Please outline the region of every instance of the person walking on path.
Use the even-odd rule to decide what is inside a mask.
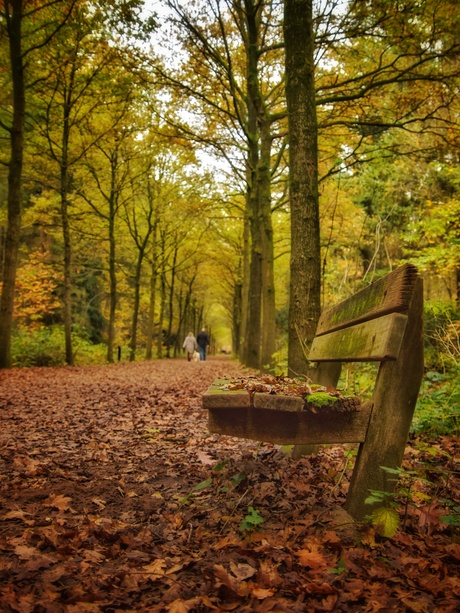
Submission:
[[[192,332],[189,332],[183,343],[183,347],[186,351],[187,355],[187,360],[191,362],[193,355],[197,348],[197,342]]]
[[[207,353],[207,348],[210,344],[209,337],[204,327],[203,327],[197,336],[197,340],[200,357],[200,361],[205,361]]]

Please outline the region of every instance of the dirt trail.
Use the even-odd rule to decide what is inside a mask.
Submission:
[[[189,611],[355,611],[455,612],[460,591],[458,576],[459,548],[443,528],[425,534],[401,533],[391,540],[379,538],[373,529],[338,526],[334,509],[343,503],[349,473],[342,447],[328,447],[317,456],[294,462],[282,448],[208,434],[206,416],[201,407],[201,395],[216,377],[240,375],[241,366],[229,359],[212,358],[204,363],[189,363],[183,359],[78,368],[15,369],[0,372],[0,611],[10,613],[66,613],[136,611],[151,613],[183,613]]]

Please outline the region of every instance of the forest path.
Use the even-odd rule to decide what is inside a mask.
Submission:
[[[206,414],[201,407],[201,395],[216,377],[241,375],[242,367],[229,358],[211,358],[199,364],[183,359],[84,367],[14,369],[0,372],[0,611],[10,613],[67,613],[137,611],[152,613],[182,613],[190,611],[380,611],[455,611],[460,591],[458,576],[459,549],[442,527],[423,533],[398,533],[392,540],[380,539],[369,526],[360,533],[348,526],[337,527],[333,509],[343,503],[349,475],[342,446],[324,448],[319,455],[296,462],[278,447],[209,434]],[[404,598],[408,608],[398,608]]]

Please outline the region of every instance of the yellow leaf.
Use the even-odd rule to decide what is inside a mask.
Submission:
[[[396,534],[399,526],[399,517],[396,511],[390,508],[380,507],[382,508],[375,509],[372,513],[372,524],[380,535],[391,538]]]

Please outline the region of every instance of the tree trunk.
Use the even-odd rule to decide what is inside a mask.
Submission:
[[[137,331],[140,300],[140,290],[142,266],[144,255],[144,250],[140,250],[138,256],[135,274],[135,287],[133,311],[131,330],[130,355],[129,359],[131,362],[135,361],[137,346]]]
[[[163,324],[165,308],[166,296],[166,287],[164,253],[164,249],[163,247],[161,270],[161,277],[160,275],[161,283],[160,312],[159,313],[159,324],[157,340],[157,356],[160,360],[163,356]]]
[[[320,263],[320,238],[318,192],[318,165],[317,132],[314,79],[314,41],[312,11],[312,0],[286,0],[284,24],[286,63],[286,97],[289,121],[289,152],[291,220],[291,237],[289,335],[288,365],[290,376],[304,375],[307,368],[306,348],[314,336],[320,313],[321,276]]]
[[[62,150],[60,162],[60,189],[61,211],[61,219],[63,235],[64,251],[64,266],[63,270],[64,288],[63,298],[64,314],[65,354],[65,360],[68,365],[73,365],[74,361],[72,343],[72,308],[71,299],[72,281],[71,277],[72,255],[68,207],[68,196],[70,180],[68,161],[68,152],[70,137],[70,125],[69,121],[72,102],[73,81],[74,73],[72,68],[69,88],[64,91],[63,121],[62,128]]]
[[[242,265],[242,261],[240,258],[238,269],[233,295],[233,304],[232,327],[232,351],[235,356],[239,356],[241,339],[242,315],[243,311],[242,306],[243,284],[241,272]]]
[[[168,321],[167,340],[167,344],[166,357],[170,358],[171,339],[173,318],[174,310],[174,291],[175,287],[176,265],[178,249],[177,244],[175,244],[174,254],[173,259],[171,270],[171,281],[169,295],[169,316]]]
[[[65,360],[68,365],[73,365],[73,355],[71,329],[72,325],[71,304],[71,246],[70,231],[68,213],[68,209],[67,190],[65,186],[67,179],[66,175],[67,173],[66,167],[63,166],[61,170],[61,217],[64,246],[64,268],[63,272],[64,282],[64,292],[63,296],[64,314],[65,350]]]
[[[113,355],[115,339],[115,323],[117,299],[116,259],[115,228],[115,217],[117,209],[116,180],[118,157],[116,149],[111,156],[111,184],[109,200],[109,276],[110,289],[109,292],[110,295],[108,332],[107,359],[109,363],[113,363],[114,359]]]
[[[239,350],[238,357],[243,364],[247,353],[247,336],[246,332],[247,328],[247,318],[249,299],[250,256],[250,225],[246,210],[244,219],[243,236],[243,250],[242,273],[241,300],[241,315],[240,338],[238,344]]]
[[[261,123],[261,142],[258,178],[259,204],[260,208],[262,249],[263,256],[262,263],[262,297],[261,360],[262,367],[269,369],[272,365],[272,358],[276,348],[276,318],[274,272],[274,257],[273,234],[271,211],[271,169],[270,165],[271,155],[271,123],[266,117]]]
[[[262,260],[263,254],[258,183],[259,149],[259,130],[258,121],[261,102],[258,81],[258,62],[259,56],[258,49],[257,8],[250,2],[247,7],[246,16],[248,29],[247,54],[248,121],[247,126],[248,150],[247,175],[247,204],[251,238],[251,255],[249,279],[249,292],[248,315],[246,327],[244,361],[247,366],[258,369],[261,365],[261,356],[262,272]]]
[[[147,328],[146,353],[146,360],[152,360],[152,353],[154,330],[155,301],[156,295],[157,269],[156,258],[154,253],[151,267],[150,288],[149,306]]]
[[[10,136],[11,155],[8,169],[7,226],[5,241],[5,255],[3,268],[2,291],[0,306],[0,368],[7,368],[11,366],[11,341],[16,277],[20,240],[21,218],[21,185],[23,162],[25,107],[25,94],[24,71],[21,42],[22,6],[22,0],[11,0],[12,14],[9,13],[9,9],[5,6],[3,11],[6,18],[9,43],[10,62],[13,88],[13,118]]]

